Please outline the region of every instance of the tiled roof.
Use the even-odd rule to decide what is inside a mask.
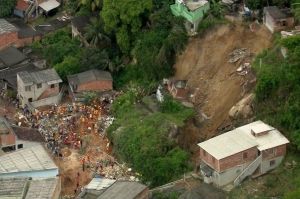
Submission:
[[[41,134],[36,129],[24,127],[13,126],[12,128],[18,139],[21,140],[31,141],[38,142],[43,142],[45,141]]]
[[[30,3],[28,2],[23,1],[25,0],[18,0],[17,3],[16,7],[14,8],[21,11],[24,11],[29,7]]]

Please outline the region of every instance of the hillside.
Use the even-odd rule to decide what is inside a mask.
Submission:
[[[198,37],[190,38],[189,43],[184,53],[177,58],[175,66],[176,72],[175,79],[187,79],[190,92],[193,92],[196,87],[200,89],[197,95],[195,104],[197,109],[202,111],[209,118],[207,121],[198,115],[193,121],[189,121],[182,132],[179,138],[181,147],[187,148],[195,155],[193,159],[197,161],[198,147],[195,145],[199,142],[217,135],[221,132],[217,130],[218,126],[223,123],[229,121],[228,113],[232,106],[242,99],[246,93],[251,93],[256,83],[256,77],[252,69],[247,75],[243,76],[236,73],[236,69],[240,66],[241,62],[232,63],[228,63],[231,57],[229,55],[234,49],[246,48],[250,50],[251,56],[247,57],[243,62],[252,62],[253,58],[264,49],[269,48],[273,40],[272,34],[266,28],[262,26],[255,32],[251,32],[248,26],[225,24],[207,32],[204,36]]]

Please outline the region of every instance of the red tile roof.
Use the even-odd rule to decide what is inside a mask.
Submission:
[[[17,6],[14,8],[21,11],[25,11],[29,6],[30,4],[26,2],[23,0],[18,0],[17,2]]]

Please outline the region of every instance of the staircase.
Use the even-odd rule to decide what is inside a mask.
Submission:
[[[237,178],[235,179],[233,184],[234,186],[235,187],[241,183],[246,177],[253,174],[253,173],[260,165],[262,161],[262,154],[259,154],[261,155],[257,157],[243,172],[237,176]]]

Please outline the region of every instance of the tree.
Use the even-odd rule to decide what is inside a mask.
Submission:
[[[104,50],[102,51],[93,46],[86,47],[82,54],[80,60],[80,64],[81,68],[80,69],[81,71],[85,71],[93,69],[97,69],[104,70],[107,68],[109,62],[109,58],[108,55]]]
[[[246,0],[245,3],[246,6],[251,10],[255,10],[259,8],[260,8],[260,7],[262,3],[262,1],[260,0]]]
[[[73,57],[69,56],[68,57],[64,57],[66,58],[60,63],[55,65],[54,68],[63,81],[67,81],[67,76],[75,74],[79,72],[79,62],[78,58]]]
[[[102,10],[100,14],[104,22],[105,26],[104,25],[105,30],[109,33],[114,32],[116,33],[117,42],[121,50],[125,53],[129,53],[131,46],[132,42],[135,40],[135,36],[138,32],[142,26],[143,19],[148,17],[152,9],[152,0],[119,0],[118,1],[104,0],[103,2],[103,6]]]
[[[17,4],[17,0],[0,0],[0,18],[3,18],[9,16],[12,12],[14,8]]]
[[[111,41],[109,37],[106,33],[104,29],[104,24],[102,20],[100,18],[99,20],[96,18],[91,18],[91,23],[87,25],[84,29],[87,32],[84,34],[84,38],[92,45],[98,46],[101,43],[110,43]]]
[[[102,0],[78,0],[77,8],[78,7],[83,7],[87,6],[91,11],[95,11],[96,9],[101,7],[102,5]]]

